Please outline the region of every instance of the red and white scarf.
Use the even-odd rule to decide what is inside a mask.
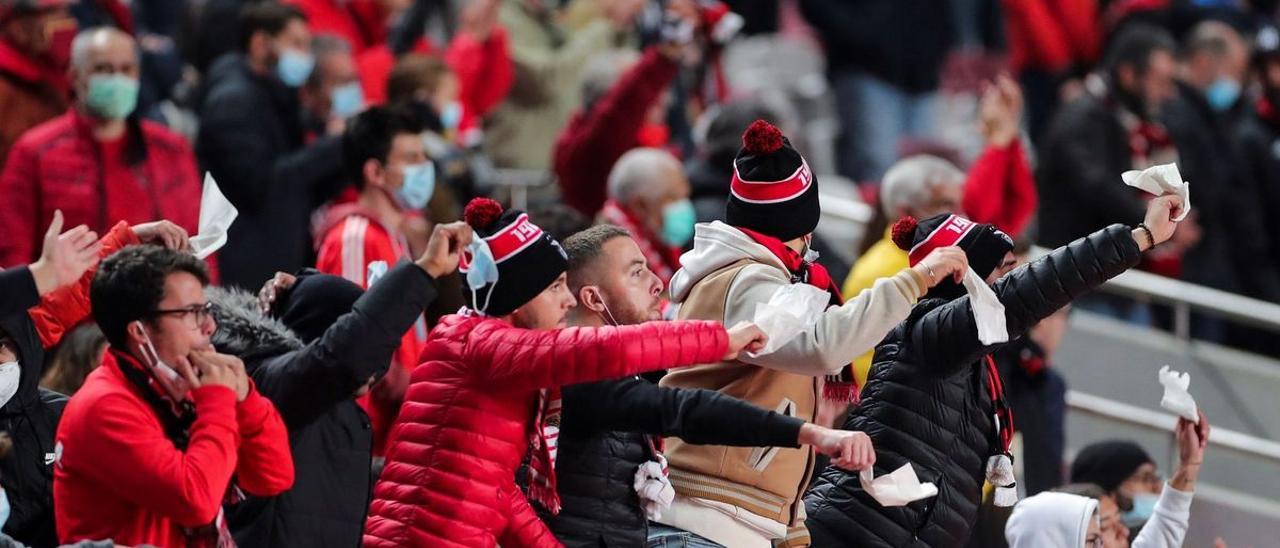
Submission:
[[[528,482],[530,499],[536,502],[553,515],[559,514],[561,506],[556,485],[555,464],[558,448],[558,442],[561,420],[562,399],[559,388],[540,390],[536,401],[535,415],[530,432],[530,442],[531,452]]]
[[[646,259],[649,267],[662,281],[664,285],[668,284],[679,265],[680,250],[667,245],[613,200],[607,200],[599,215],[604,222],[618,226],[630,232]]]

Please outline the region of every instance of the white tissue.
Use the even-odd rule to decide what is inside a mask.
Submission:
[[[206,172],[204,180],[199,220],[199,234],[190,238],[190,243],[197,258],[204,259],[222,247],[227,241],[227,231],[238,215],[238,211],[221,192],[216,182],[210,173]]]
[[[746,353],[750,358],[769,354],[784,346],[801,333],[815,325],[820,316],[828,307],[830,300],[830,294],[811,285],[805,284],[792,284],[783,286],[776,291],[767,303],[757,303],[752,321],[769,337],[765,348],[755,353]]]
[[[1190,381],[1189,373],[1179,373],[1172,370],[1166,365],[1159,370],[1158,377],[1160,383],[1164,388],[1164,393],[1161,402],[1163,408],[1197,424],[1199,419],[1196,403],[1188,391]]]
[[[637,493],[647,517],[652,520],[660,519],[662,511],[670,507],[674,498],[675,492],[664,470],[666,463],[665,458],[659,455],[657,461],[650,460],[642,464],[637,471],[633,486]]]
[[[1173,221],[1182,221],[1191,209],[1189,197],[1189,183],[1183,181],[1176,164],[1171,163],[1149,167],[1144,170],[1133,170],[1122,173],[1122,180],[1128,185],[1158,196],[1169,194],[1179,195],[1183,201],[1182,213]]]
[[[1006,323],[1005,308],[989,285],[970,267],[963,278],[963,285],[966,289],[970,297],[970,303],[977,328],[979,340],[985,345],[990,345],[1004,343],[1009,340]]]
[[[914,501],[936,496],[938,492],[936,486],[932,483],[921,483],[909,462],[893,472],[873,479],[873,470],[869,467],[860,471],[859,476],[862,488],[884,507],[902,506]]]

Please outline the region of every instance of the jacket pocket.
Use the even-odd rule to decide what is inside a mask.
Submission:
[[[755,472],[763,472],[770,464],[781,448],[777,447],[756,447],[748,455],[747,463]],[[796,417],[796,404],[791,400],[784,397],[774,411],[780,414],[790,417]]]

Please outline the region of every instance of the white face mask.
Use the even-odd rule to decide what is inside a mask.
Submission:
[[[154,377],[172,399],[179,400],[185,399],[190,389],[189,383],[173,368],[161,360],[154,346],[142,325],[138,322],[144,339],[143,344],[139,345],[139,352],[152,370]]]
[[[20,384],[21,370],[20,365],[18,361],[10,361],[8,362],[0,363],[0,406],[6,405],[16,393]]]

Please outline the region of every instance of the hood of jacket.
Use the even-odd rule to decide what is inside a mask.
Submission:
[[[234,288],[208,287],[205,291],[210,301],[215,304],[214,317],[218,326],[211,340],[218,352],[237,356],[246,362],[280,354],[304,347],[301,339],[278,320],[262,314],[258,309],[257,296],[244,290]]]
[[[705,277],[725,267],[744,259],[774,266],[785,272],[786,267],[767,249],[739,230],[721,221],[696,224],[693,249],[681,256],[679,269],[670,281],[670,295],[673,302],[679,303],[685,300],[693,287]]]
[[[0,318],[0,330],[12,337],[19,349],[20,384],[14,396],[0,408],[0,415],[17,414],[39,403],[39,382],[44,365],[45,353],[34,323],[25,311]]]
[[[1015,507],[1005,529],[1006,537],[1010,548],[1084,548],[1090,521],[1096,519],[1097,501],[1086,497],[1062,493],[1044,492],[1019,502]]]

